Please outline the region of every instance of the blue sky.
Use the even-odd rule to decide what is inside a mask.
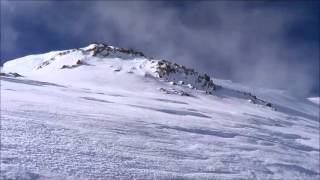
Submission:
[[[47,1],[1,1],[1,63],[19,57],[30,54],[43,53],[47,51],[81,47],[93,42],[102,42],[116,46],[133,48],[142,51],[147,55],[176,62],[196,69],[218,78],[229,79],[251,85],[282,89],[286,89],[293,93],[306,96],[319,94],[319,10],[320,4],[316,1],[257,1],[253,2],[243,1],[140,1]]]

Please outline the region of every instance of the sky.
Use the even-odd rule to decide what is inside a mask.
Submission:
[[[319,49],[320,23],[319,16],[320,3],[316,1],[224,1],[220,0],[212,1],[142,1],[102,1],[66,0],[62,1],[18,0],[1,0],[1,34],[0,59],[2,64],[9,60],[31,54],[43,53],[54,50],[59,50],[83,47],[93,42],[100,42],[115,46],[131,48],[140,51],[149,56],[159,59],[164,59],[190,67],[214,77],[222,79],[228,79],[253,86],[282,89],[301,96],[319,96]]]

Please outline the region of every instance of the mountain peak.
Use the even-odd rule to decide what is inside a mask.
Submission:
[[[147,57],[141,52],[126,48],[121,48],[112,46],[102,43],[93,43],[85,47],[59,51],[55,51],[43,54],[31,55],[9,61],[4,64],[1,76],[23,76],[27,78],[32,78],[36,80],[56,82],[70,85],[85,84],[99,84],[99,86],[119,86],[119,87],[133,90],[133,86],[141,89],[141,87],[152,88],[150,82],[158,84],[161,88],[158,89],[166,94],[187,95],[198,92],[208,94],[212,94],[222,87],[217,85],[209,75],[195,71],[194,69],[165,60],[159,60]],[[227,93],[236,95],[245,99],[249,99],[251,103],[263,105],[271,107],[271,104],[258,98],[250,93],[232,91]]]
[[[27,56],[7,62],[4,65],[3,71],[7,73],[17,73],[24,76],[40,74],[48,74],[65,73],[66,69],[70,69],[69,73],[75,73],[71,69],[85,69],[87,74],[90,70],[94,75],[98,69],[103,69],[104,72],[99,75],[102,76],[108,71],[121,73],[126,72],[133,75],[152,77],[160,81],[170,82],[173,85],[194,89],[203,90],[211,94],[216,88],[216,87],[212,80],[208,75],[199,73],[194,70],[181,65],[164,60],[158,60],[146,57],[143,53],[132,49],[116,47],[102,43],[92,43],[85,47],[67,50],[49,52],[44,54]],[[111,74],[116,78],[116,74]]]

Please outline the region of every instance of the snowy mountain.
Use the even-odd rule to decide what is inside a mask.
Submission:
[[[123,75],[123,73],[128,73],[140,76],[148,76],[156,79],[163,80],[175,85],[188,87],[191,89],[197,88],[205,91],[208,93],[212,93],[215,88],[213,82],[208,75],[199,73],[180,65],[163,60],[156,60],[145,57],[143,53],[124,48],[118,48],[102,44],[92,44],[87,47],[78,49],[50,52],[45,54],[28,56],[8,62],[4,64],[3,71],[10,73],[14,72],[24,76],[33,76],[48,78],[47,75],[53,76],[58,73],[64,75],[76,74],[78,80],[82,79],[84,81],[88,80],[87,78],[97,78],[102,81],[107,81],[111,79],[104,76],[108,74],[112,79],[117,79],[115,75],[109,73],[118,72],[127,78],[127,75]],[[77,68],[77,71],[69,71],[65,69],[74,69]],[[56,80],[60,78],[54,77],[52,78]],[[81,78],[86,78],[85,80]]]
[[[8,179],[223,179],[319,179],[319,106],[308,99],[300,99],[287,92],[278,90],[248,87],[226,80],[215,79],[192,69],[164,60],[153,59],[135,50],[115,47],[104,44],[95,43],[86,47],[27,56],[6,62],[1,70],[1,179]]]

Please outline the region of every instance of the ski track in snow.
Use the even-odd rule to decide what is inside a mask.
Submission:
[[[218,97],[198,94],[197,97],[183,97],[175,95],[167,95],[156,92],[149,92],[144,95],[139,92],[131,92],[118,94],[109,90],[105,91],[79,88],[45,82],[23,79],[2,77],[1,84],[1,175],[2,179],[16,178],[33,179],[223,179],[269,179],[319,179],[319,122],[302,116],[293,116],[261,107],[255,107],[251,104],[237,108],[238,100],[217,100]]]

